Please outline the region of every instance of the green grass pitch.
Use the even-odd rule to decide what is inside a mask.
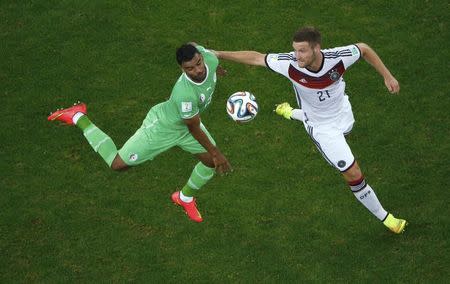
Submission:
[[[141,0],[131,1],[5,0],[0,2],[0,127],[2,131],[0,153],[0,283],[167,282],[242,283],[319,281],[368,282],[444,282],[450,279],[449,259],[450,219],[450,175],[449,20],[447,1],[338,1],[334,0],[314,1],[181,1]],[[262,52],[286,52],[291,50],[291,35],[301,25],[316,25],[323,34],[323,48],[365,42],[373,47],[400,82],[400,96],[390,95],[375,70],[363,61],[352,66],[345,76],[356,120],[349,142],[366,176],[385,208],[411,222],[404,235],[393,235],[356,200],[339,174],[326,164],[299,123],[283,120],[272,113],[273,106],[283,101],[296,103],[289,81],[265,69],[222,62],[229,75],[220,79],[212,105],[202,118],[234,169],[233,174],[215,177],[198,195],[198,205],[206,221],[201,224],[192,223],[170,200],[170,194],[186,182],[196,161],[190,154],[174,149],[122,174],[109,170],[75,127],[61,127],[46,121],[47,114],[54,109],[81,100],[88,104],[90,118],[121,146],[137,129],[151,106],[166,99],[180,73],[174,54],[177,47],[186,41],[194,41],[209,48],[221,50],[256,50]],[[244,126],[235,125],[225,114],[225,100],[238,89],[252,91],[258,99],[260,112],[255,120]]]

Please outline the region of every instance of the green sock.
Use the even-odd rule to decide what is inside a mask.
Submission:
[[[83,131],[83,134],[95,152],[99,153],[99,154],[110,167],[112,163],[117,154],[117,148],[112,139],[94,124],[90,121],[86,114],[80,118],[77,122],[77,126]]]
[[[92,123],[88,117],[87,115],[82,115],[78,120],[76,125],[82,130],[84,131],[85,129],[91,125],[92,125]]]
[[[182,191],[183,195],[190,197],[190,196],[194,196],[199,189],[204,185],[213,177],[215,173],[215,169],[214,168],[210,168],[204,165],[203,163],[199,162],[194,168],[188,181],[187,184],[183,187],[181,191]]]

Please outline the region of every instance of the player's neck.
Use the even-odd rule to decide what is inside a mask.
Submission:
[[[319,71],[322,68],[323,64],[323,56],[322,52],[319,52],[316,56],[314,61],[309,65],[307,69],[308,69],[315,72]]]

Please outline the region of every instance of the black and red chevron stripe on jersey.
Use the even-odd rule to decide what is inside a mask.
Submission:
[[[315,77],[302,72],[296,68],[291,64],[289,67],[288,72],[290,79],[291,79],[303,86],[314,89],[323,89],[338,81],[345,71],[345,67],[341,59],[337,64],[332,67],[323,75],[319,77]]]

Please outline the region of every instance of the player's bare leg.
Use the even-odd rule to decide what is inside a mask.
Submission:
[[[344,172],[343,171],[343,176],[344,178],[348,183],[353,182],[361,178],[362,177],[362,173],[358,164],[356,160],[353,165],[348,169]]]
[[[347,170],[343,174],[344,179],[347,181],[353,193],[358,200],[374,215],[387,227],[393,232],[398,234],[403,232],[407,223],[406,220],[400,219],[395,218],[392,214],[388,213],[382,206],[377,197],[374,191],[369,184],[367,184],[363,175],[357,162],[355,161],[353,165]]]

